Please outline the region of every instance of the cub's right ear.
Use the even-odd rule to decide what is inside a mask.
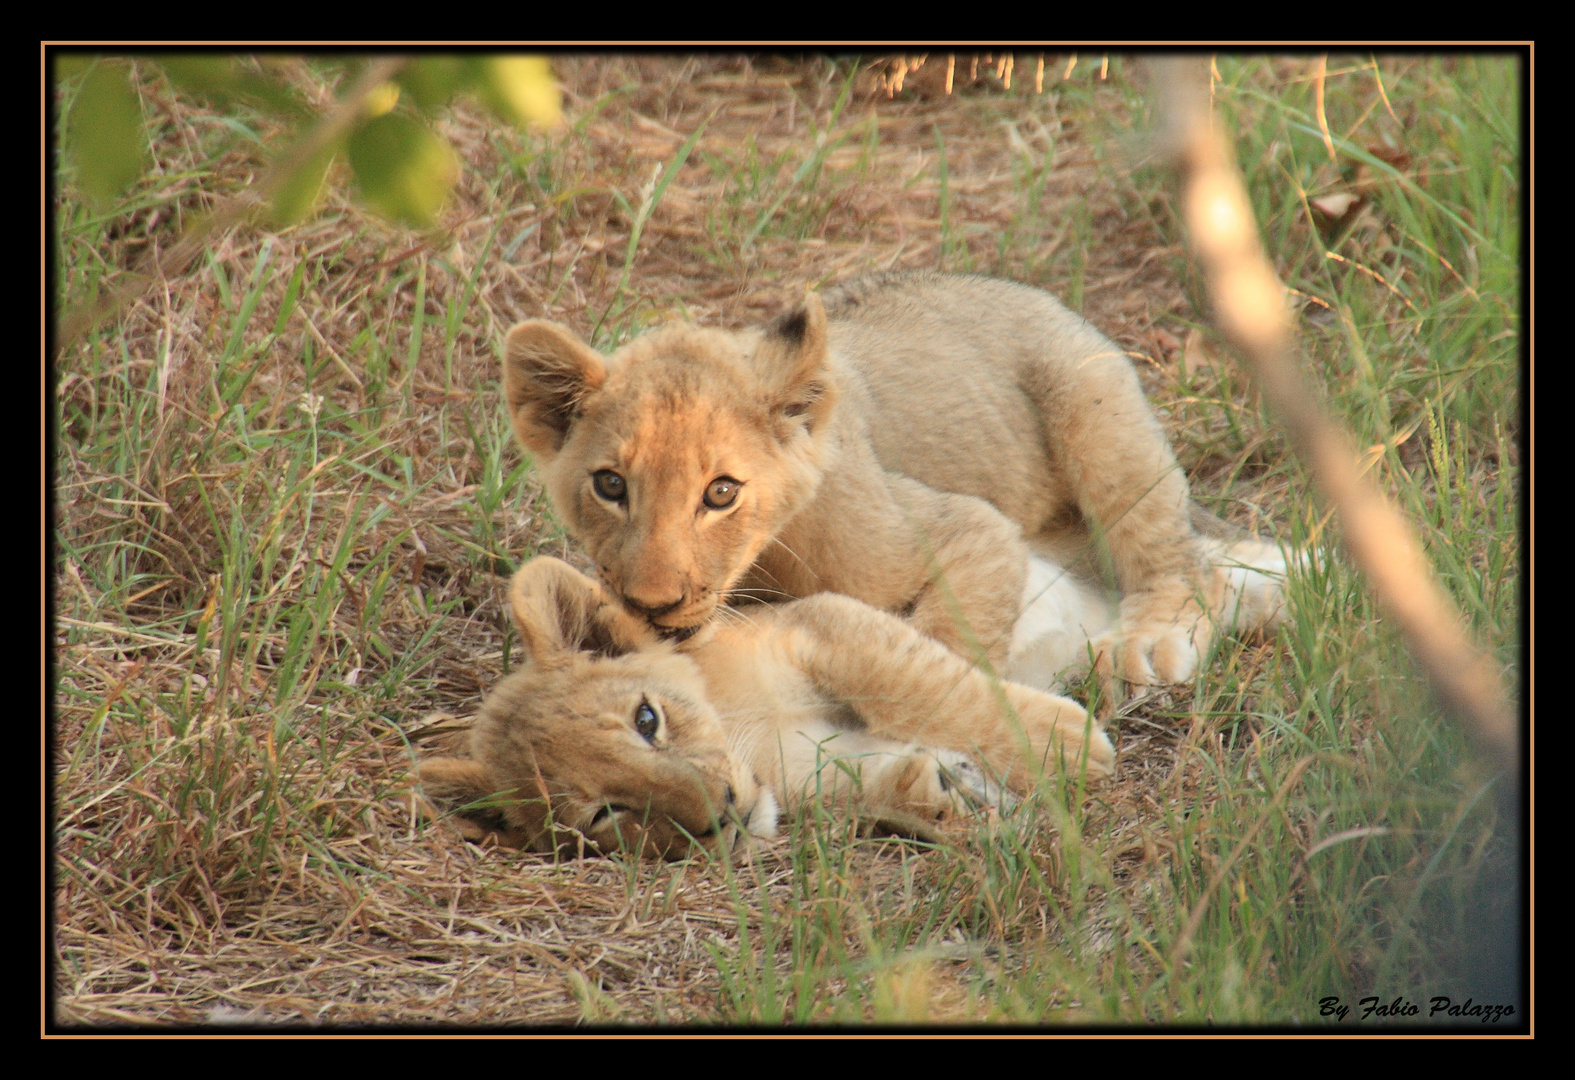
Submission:
[[[504,363],[504,391],[513,428],[523,448],[550,460],[561,447],[584,398],[602,385],[608,373],[603,358],[565,327],[546,320],[532,320],[514,326],[506,336]]]
[[[538,665],[550,667],[564,661],[569,655],[587,652],[606,657],[620,656],[660,640],[646,623],[628,614],[621,606],[609,600],[597,583],[558,559],[539,555],[516,572],[510,584],[510,608],[529,654]]]
[[[819,431],[837,399],[836,383],[829,366],[827,319],[821,298],[810,292],[801,306],[767,324],[754,360],[756,367],[767,387],[769,402],[784,422],[782,438],[798,426],[812,432]]]
[[[465,839],[481,842],[493,835],[509,846],[522,846],[497,797],[497,787],[484,764],[470,759],[434,758],[421,762],[419,774],[427,816],[434,819],[451,814],[450,822]]]

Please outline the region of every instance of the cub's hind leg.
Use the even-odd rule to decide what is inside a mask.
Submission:
[[[1204,540],[1204,552],[1211,571],[1209,602],[1210,612],[1222,629],[1242,633],[1260,632],[1273,633],[1287,618],[1285,580],[1288,567],[1286,555],[1277,545],[1255,539],[1231,541]]]
[[[1194,646],[1199,655],[1206,650],[1216,631],[1244,634],[1273,634],[1288,616],[1285,577],[1288,559],[1277,545],[1257,539],[1224,540],[1210,538],[1202,541],[1204,564],[1200,581],[1201,614],[1191,623]],[[1108,642],[1121,639],[1124,627],[1115,626],[1094,643],[1101,674],[1108,682],[1116,673]],[[1171,655],[1162,644],[1155,652],[1155,670],[1160,671],[1162,658]],[[1193,665],[1187,664],[1186,673],[1190,675]],[[1290,562],[1296,562],[1300,556],[1292,555]],[[1130,678],[1130,672],[1123,672],[1123,678]]]
[[[1115,344],[1046,295],[1020,294],[1019,301],[1038,310],[1041,333],[1030,362],[1017,372],[1018,383],[1040,412],[1047,459],[1056,473],[1055,490],[1074,508],[1107,556],[1121,593],[1119,633],[1104,634],[1096,644],[1104,665],[1131,685],[1185,682],[1211,639],[1212,628],[1198,599],[1204,568],[1197,537],[1191,525],[1188,483],[1145,396],[1132,364]],[[1049,520],[1023,522],[1034,540],[1039,531],[1058,528],[1059,512]]]

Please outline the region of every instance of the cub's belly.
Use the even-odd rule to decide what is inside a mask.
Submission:
[[[1037,554],[1030,557],[1021,614],[1015,626],[1006,672],[1007,679],[1044,690],[1062,690],[1069,678],[1088,668],[1091,641],[1116,626],[1118,615],[1117,603],[1097,586],[1083,580],[1053,561]]]

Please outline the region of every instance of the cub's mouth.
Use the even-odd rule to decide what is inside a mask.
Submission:
[[[688,610],[664,612],[657,615],[635,611],[662,640],[675,644],[685,643],[717,620],[721,606],[713,603],[705,606],[690,605]],[[681,625],[669,625],[661,619],[683,620]]]
[[[651,608],[629,598],[618,584],[609,580],[604,573],[599,583],[605,595],[628,616],[632,617],[651,629],[661,639],[675,644],[685,642],[707,626],[717,615],[717,604],[708,598],[697,599],[687,596],[669,605]]]

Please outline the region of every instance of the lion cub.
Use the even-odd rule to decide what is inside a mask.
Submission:
[[[1114,749],[1081,706],[1065,698],[987,676],[909,624],[847,596],[825,593],[715,622],[680,646],[664,638],[594,582],[559,560],[540,556],[523,567],[511,581],[510,602],[529,659],[491,692],[474,723],[470,759],[438,758],[423,762],[419,777],[430,801],[454,812],[464,834],[540,851],[593,849],[685,858],[695,845],[730,847],[742,831],[773,834],[780,807],[795,807],[808,798],[855,801],[871,811],[930,820],[1007,798],[995,781],[1025,792],[1045,770],[1084,770],[1092,778],[1110,774]]]
[[[1094,642],[1103,667],[1129,684],[1177,683],[1188,679],[1212,637],[1205,553],[1193,529],[1187,483],[1122,351],[1046,292],[999,279],[921,273],[863,278],[826,291],[762,328],[735,333],[680,324],[661,326],[604,357],[558,324],[533,319],[507,334],[503,388],[520,444],[533,454],[559,515],[591,556],[612,600],[671,640],[683,641],[730,603],[841,593],[902,617],[964,657],[1004,664],[1021,607],[1030,549],[1064,566],[1108,564],[1120,589],[1119,618]],[[1109,559],[1089,558],[1097,545]]]

